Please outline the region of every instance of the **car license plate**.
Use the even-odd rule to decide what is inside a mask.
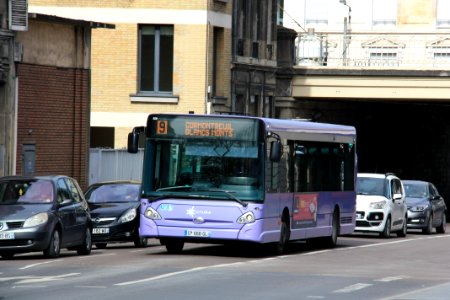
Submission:
[[[206,238],[210,237],[210,232],[208,231],[203,231],[189,230],[185,230],[184,233],[185,236],[190,237],[195,237]]]
[[[109,232],[109,228],[93,228],[93,234],[108,234]]]
[[[10,240],[15,239],[15,237],[14,233],[2,232],[0,232],[0,240]]]

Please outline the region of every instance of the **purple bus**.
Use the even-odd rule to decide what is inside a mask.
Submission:
[[[144,238],[158,238],[170,254],[181,252],[186,242],[199,243],[220,243],[249,242],[255,244],[266,244],[278,254],[282,254],[287,243],[294,240],[317,239],[329,247],[336,246],[338,235],[351,234],[355,226],[356,132],[355,127],[304,121],[221,115],[205,115],[151,114],[145,127],[135,127],[128,137],[128,151],[135,154],[138,150],[139,134],[145,134],[145,146],[142,181],[139,235]]]

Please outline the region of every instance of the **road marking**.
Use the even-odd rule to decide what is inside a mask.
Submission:
[[[76,288],[81,288],[85,289],[83,288],[94,289],[103,289],[108,287],[104,286],[85,286],[79,285],[81,286],[73,286]]]
[[[154,281],[159,279],[163,279],[175,276],[182,274],[190,273],[203,270],[215,268],[218,268],[234,266],[245,264],[248,262],[234,262],[236,263],[231,263],[215,265],[202,267],[198,267],[181,271],[164,274],[152,277],[145,278],[132,281],[122,282],[114,284],[116,286],[124,286],[141,283],[145,282]]]
[[[201,270],[211,268],[209,267],[196,267],[198,268],[194,268],[182,271],[174,272],[161,275],[142,279],[133,281],[124,282],[113,284],[116,286],[123,286],[135,284],[152,281],[156,280],[170,277],[182,274],[190,273],[195,272]]]
[[[64,260],[62,259],[57,259],[59,260],[54,260],[42,262],[29,265],[25,266],[21,268],[18,269],[22,270],[28,269],[30,268],[41,265],[55,262],[60,262]]]
[[[352,292],[366,288],[370,286],[372,286],[372,284],[360,283],[356,283],[358,284],[351,285],[347,287],[333,291],[333,293],[348,293]]]
[[[267,261],[290,257],[286,255],[281,256],[271,257],[257,260],[252,260],[243,262],[239,262],[227,264],[223,264],[204,267],[199,267],[176,272],[169,273],[151,277],[135,280],[134,281],[120,282],[113,285],[117,286],[124,286],[136,284],[168,278],[183,274],[185,274],[199,271],[214,268],[218,268],[234,266],[250,263],[256,263],[259,261]],[[300,254],[297,255],[304,256],[318,254],[334,251],[341,251],[377,246],[381,246],[386,245],[406,242],[420,240],[420,239],[439,238],[450,237],[450,235],[446,235],[444,236],[438,236],[423,238],[413,239],[409,239],[397,241],[393,241],[389,242],[358,246],[333,249],[320,250],[318,251]],[[360,283],[355,285],[342,289],[334,291],[337,293],[344,293],[361,289],[365,288],[373,284],[368,284]],[[390,277],[384,280],[396,280],[401,279],[401,277],[397,279],[396,277]]]
[[[42,283],[43,282],[50,281],[54,281],[61,280],[67,277],[78,275],[81,273],[67,273],[69,274],[65,274],[54,276],[36,276],[32,278],[20,280],[21,281],[16,282],[16,284]]]
[[[374,280],[374,281],[379,282],[390,282],[398,280],[400,280],[408,278],[409,277],[403,276],[394,276],[390,277],[387,277],[379,279]]]
[[[420,293],[439,288],[446,287],[445,291],[448,291],[449,284],[448,282],[446,283],[440,284],[424,288],[418,289],[413,291],[409,291],[404,293],[392,296],[389,296],[384,298],[380,298],[380,300],[387,300],[406,299],[427,299],[425,298],[417,298],[416,296]],[[414,298],[407,298],[407,296],[411,296],[410,295]],[[438,299],[448,299],[446,298],[435,298]]]

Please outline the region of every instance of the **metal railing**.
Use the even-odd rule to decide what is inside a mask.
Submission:
[[[339,33],[321,34],[310,34],[306,33],[298,35],[296,43],[296,66],[319,66],[333,68],[376,68],[430,70],[450,70],[450,34],[419,34],[360,33],[346,34]]]

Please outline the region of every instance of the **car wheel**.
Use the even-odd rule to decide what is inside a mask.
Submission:
[[[95,244],[96,248],[101,249],[105,249],[107,247],[107,243],[97,243]]]
[[[401,231],[397,232],[397,236],[400,237],[406,237],[407,233],[407,218],[406,215],[403,221],[403,225]]]
[[[432,232],[433,219],[433,215],[431,213],[430,216],[429,215],[427,226],[421,231],[426,234],[431,234]]]
[[[135,248],[136,247],[146,247],[148,243],[148,239],[146,238],[137,237],[134,241]]]
[[[165,239],[164,244],[168,253],[173,254],[181,253],[184,246],[184,242],[182,240],[178,240],[174,239],[172,240],[166,240]]]
[[[92,240],[91,229],[88,227],[86,227],[84,238],[82,245],[77,248],[77,253],[80,255],[88,255],[91,253],[92,245]]]
[[[12,259],[14,257],[15,253],[11,252],[1,252],[0,255],[3,259]]]
[[[446,215],[444,211],[442,218],[442,220],[441,225],[436,228],[437,233],[445,233],[446,231],[446,226],[447,222],[446,219]]]
[[[61,245],[60,234],[59,230],[55,229],[52,234],[49,245],[43,252],[44,254],[44,256],[51,258],[55,258],[59,257],[60,253]]]
[[[383,230],[380,234],[381,236],[385,238],[389,238],[391,233],[391,220],[390,216],[388,216],[386,222],[385,226]]]

